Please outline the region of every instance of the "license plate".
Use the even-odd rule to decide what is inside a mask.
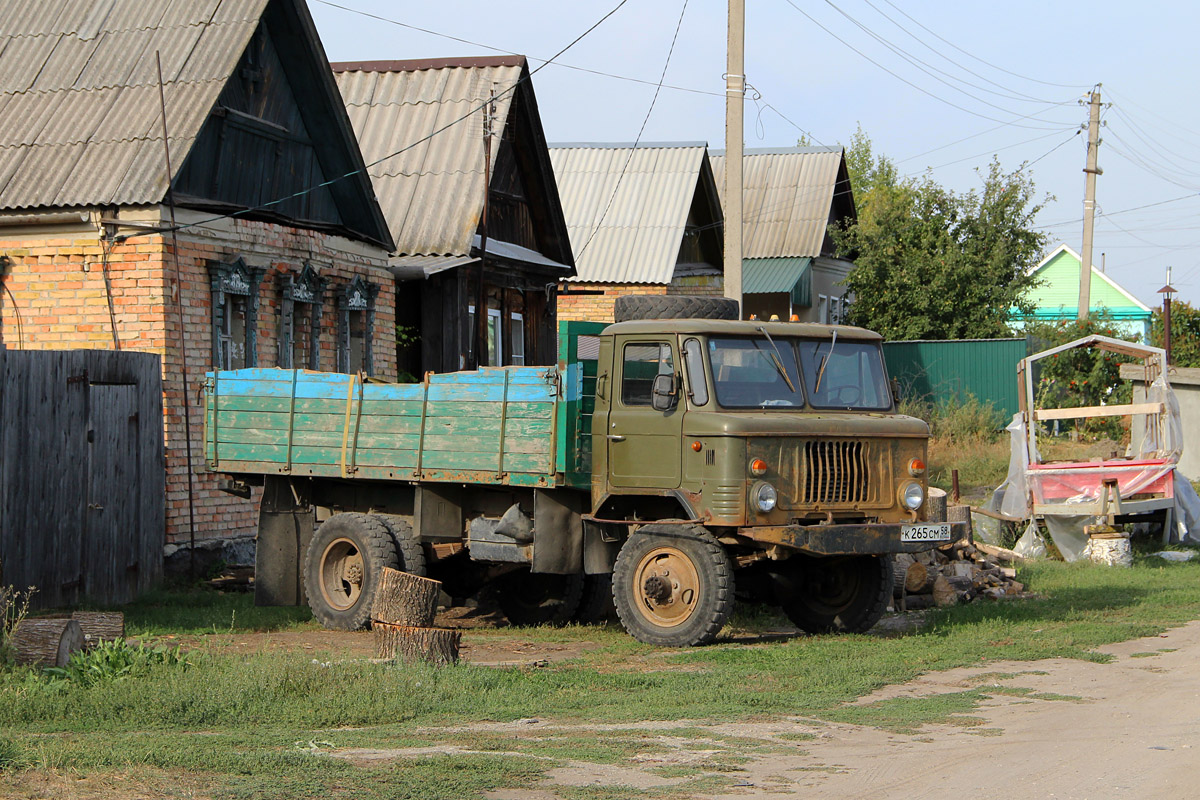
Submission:
[[[930,542],[949,541],[951,537],[951,527],[949,523],[927,523],[925,524],[911,524],[903,525],[901,531],[901,542]]]

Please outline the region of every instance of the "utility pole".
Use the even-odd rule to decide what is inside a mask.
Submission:
[[[1171,275],[1172,269],[1169,265],[1166,269],[1166,284],[1157,292],[1164,295],[1163,306],[1164,344],[1167,365],[1171,364],[1171,301],[1172,295],[1175,291],[1171,283]]]
[[[726,85],[726,139],[724,245],[724,282],[725,296],[736,301],[741,309],[742,299],[742,282],[743,132],[743,114],[745,85],[744,64],[744,0],[729,0]]]
[[[488,308],[485,277],[486,269],[486,252],[488,236],[488,221],[490,186],[491,154],[491,143],[496,112],[496,88],[494,82],[488,102],[484,107],[483,140],[484,147],[483,188],[484,195],[481,219],[478,278],[476,297],[475,329],[472,333],[475,340],[474,349],[474,368],[487,364],[488,353],[487,348]],[[498,363],[489,366],[500,366]]]
[[[1097,165],[1099,140],[1100,114],[1100,85],[1098,84],[1089,94],[1089,112],[1087,158],[1084,171],[1086,175],[1083,228],[1080,274],[1078,310],[1077,316],[1078,320],[1087,320],[1089,315],[1095,205],[1096,177],[1103,172]]]

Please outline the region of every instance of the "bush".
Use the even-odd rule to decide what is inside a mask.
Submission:
[[[899,413],[923,419],[929,424],[932,438],[949,441],[993,441],[1003,426],[1002,414],[989,402],[984,402],[969,393],[964,396],[955,395],[935,401],[919,397],[904,397],[899,404]]]
[[[51,667],[43,670],[43,674],[53,680],[65,680],[88,686],[104,681],[117,680],[144,674],[154,665],[179,666],[185,669],[188,665],[178,646],[172,649],[161,646],[149,649],[143,642],[131,646],[123,639],[101,643],[91,650],[75,653],[65,667]]]

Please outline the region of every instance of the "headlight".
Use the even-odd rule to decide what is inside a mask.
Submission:
[[[925,491],[919,483],[911,482],[904,485],[901,491],[901,500],[903,505],[908,509],[914,511],[920,508],[925,498]]]
[[[777,503],[778,498],[776,489],[770,484],[765,482],[759,482],[753,486],[751,493],[751,499],[756,508],[761,512],[768,512],[775,508]]]

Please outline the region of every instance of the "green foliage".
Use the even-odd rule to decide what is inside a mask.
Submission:
[[[1076,407],[1131,402],[1132,385],[1120,378],[1120,364],[1132,361],[1130,357],[1093,348],[1078,348],[1037,361],[1035,377],[1035,400],[1040,407]],[[1040,352],[1094,334],[1125,340],[1133,340],[1117,328],[1110,316],[1103,314],[1091,314],[1087,320],[1061,320],[1053,322],[1027,321],[1025,329],[1033,341],[1032,352]],[[1123,433],[1120,418],[1096,418],[1061,422],[1060,429],[1077,425],[1080,431],[1090,436],[1105,437],[1121,440]]]
[[[104,681],[111,681],[139,677],[148,673],[152,667],[160,665],[186,669],[188,664],[179,647],[169,649],[163,646],[149,647],[144,643],[129,645],[124,638],[100,643],[92,649],[73,654],[66,666],[45,668],[42,673],[51,680],[64,680],[87,686]]]
[[[859,128],[845,154],[857,202],[858,221],[846,227],[829,229],[840,254],[856,262],[845,283],[856,297],[850,309],[850,322],[878,331],[890,339],[944,339],[1001,337],[1009,334],[1008,321],[1012,307],[1028,310],[1026,294],[1036,283],[1029,269],[1039,261],[1047,236],[1033,229],[1034,218],[1046,201],[1036,202],[1033,180],[1023,167],[1006,173],[996,159],[980,172],[982,188],[958,194],[940,185],[928,174],[918,178],[901,178],[893,161],[873,153],[870,139]]]
[[[1171,353],[1171,362],[1174,366],[1185,367],[1200,367],[1200,310],[1187,302],[1175,300],[1171,305],[1171,328],[1172,332]],[[1164,347],[1164,322],[1161,309],[1155,309],[1153,313],[1151,339],[1153,346]]]
[[[253,594],[236,592],[225,593],[207,588],[190,588],[182,591],[154,591],[144,594],[136,601],[120,608],[125,615],[127,633],[132,636],[175,634],[179,635],[284,630],[293,629],[311,623],[311,613],[307,606],[255,606],[253,600]]]
[[[26,753],[17,740],[9,736],[0,736],[0,773],[24,768],[28,764]]]
[[[983,402],[968,392],[965,396],[952,395],[934,402],[918,397],[905,397],[899,404],[899,413],[925,420],[930,426],[932,438],[957,442],[994,441],[1003,425],[1002,415],[991,402]]]

